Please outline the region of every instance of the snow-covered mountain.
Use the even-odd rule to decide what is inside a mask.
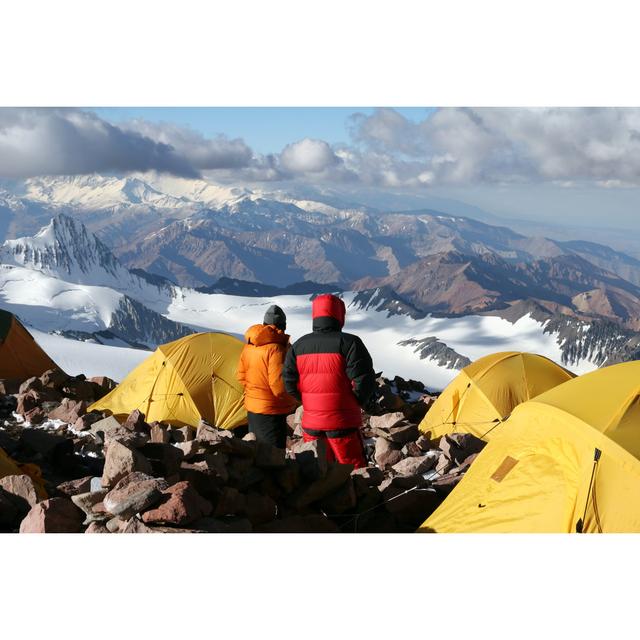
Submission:
[[[146,348],[189,334],[191,330],[167,319],[158,312],[166,308],[174,294],[174,287],[165,283],[154,284],[126,269],[100,240],[75,219],[62,214],[53,219],[34,236],[5,241],[0,247],[0,305],[16,313],[31,325],[45,331],[54,331],[80,338],[93,340],[103,343],[131,345]]]
[[[204,180],[189,180],[156,175],[38,178],[0,190],[0,231],[11,237],[0,246],[0,306],[10,309],[37,330],[111,345],[152,347],[195,330],[218,329],[241,335],[248,325],[260,321],[265,307],[275,302],[286,308],[293,338],[310,330],[310,300],[316,287],[342,290],[349,307],[348,328],[360,334],[370,347],[379,371],[422,379],[435,389],[445,384],[468,361],[494,351],[508,349],[537,351],[579,371],[640,355],[634,321],[640,304],[639,287],[630,283],[640,276],[640,262],[602,246],[525,237],[506,228],[432,211],[381,212],[317,194],[294,195],[285,192],[216,185]],[[616,275],[597,265],[610,261],[626,275]],[[17,234],[37,221],[42,228]],[[207,286],[195,291],[184,283]]]

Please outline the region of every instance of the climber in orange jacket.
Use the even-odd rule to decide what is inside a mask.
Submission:
[[[282,370],[286,354],[289,347],[289,335],[285,334],[286,324],[286,316],[283,310],[276,305],[272,305],[265,314],[263,324],[257,324],[249,327],[245,334],[246,343],[242,351],[238,367],[237,378],[244,388],[244,401],[248,416],[249,432],[254,433],[257,439],[285,449],[287,431],[286,416],[296,409],[297,401],[286,392],[282,378]]]

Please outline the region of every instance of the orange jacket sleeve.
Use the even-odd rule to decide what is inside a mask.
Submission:
[[[275,397],[284,399],[290,397],[285,388],[282,378],[282,371],[286,353],[286,349],[278,346],[272,349],[271,349],[268,355],[268,379],[270,388]]]

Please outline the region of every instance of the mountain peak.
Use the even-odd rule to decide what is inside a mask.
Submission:
[[[96,236],[88,232],[81,222],[65,214],[59,214],[32,237],[24,237],[13,240],[7,240],[3,245],[3,261],[8,261],[18,265],[67,279],[71,278],[78,283],[104,284],[96,281],[96,278],[109,281],[122,277],[123,272],[128,273],[111,252]]]

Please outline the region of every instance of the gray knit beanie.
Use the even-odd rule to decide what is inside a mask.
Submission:
[[[265,313],[263,322],[265,325],[269,324],[274,325],[278,328],[284,331],[286,328],[286,316],[284,312],[280,307],[276,305],[271,305]]]

